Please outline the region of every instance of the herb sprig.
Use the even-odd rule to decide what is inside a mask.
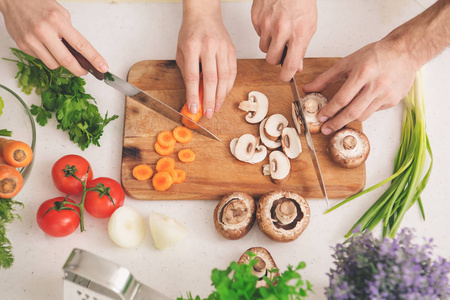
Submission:
[[[8,59],[4,58],[5,60],[15,62],[19,70],[16,76],[19,86],[25,94],[30,94],[34,89],[37,94],[41,96],[41,105],[31,105],[31,113],[36,116],[36,120],[41,126],[45,126],[54,113],[58,122],[57,128],[68,132],[70,139],[75,143],[83,150],[87,148],[91,143],[100,147],[99,140],[103,134],[105,126],[110,122],[118,118],[117,114],[109,118],[107,112],[104,117],[100,114],[94,98],[85,92],[85,80],[70,73],[67,69],[60,67],[54,70],[49,69],[41,60],[29,55],[18,49],[11,48],[12,52],[19,60]]]
[[[0,199],[0,261],[0,268],[6,269],[12,266],[14,259],[12,252],[12,247],[10,241],[6,236],[6,225],[12,222],[17,219],[21,219],[19,215],[14,212],[16,207],[23,207],[23,203],[7,198],[9,199]]]

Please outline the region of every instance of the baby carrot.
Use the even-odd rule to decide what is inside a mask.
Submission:
[[[195,154],[193,150],[189,149],[183,149],[178,152],[178,158],[183,162],[193,162],[195,159]]]
[[[153,170],[152,169],[149,165],[144,164],[140,164],[136,166],[133,169],[132,173],[134,178],[138,180],[147,180],[151,178],[153,174]]]
[[[177,174],[177,181],[176,179],[175,183],[181,183],[185,181],[186,177],[186,172],[184,170],[180,169],[175,169],[175,171]]]
[[[11,198],[15,196],[21,189],[23,185],[23,178],[18,170],[11,166],[3,163],[0,167],[0,198]]]
[[[191,130],[185,127],[181,126],[177,127],[173,130],[173,135],[176,141],[180,143],[187,143],[193,138],[193,134]]]
[[[159,159],[156,165],[156,171],[159,172],[163,170],[164,169],[171,169],[173,170],[175,166],[175,162],[173,158],[169,157],[163,157]]]
[[[170,154],[174,152],[175,145],[174,145],[170,147],[165,147],[160,144],[157,141],[154,146],[155,147],[155,151],[159,154],[163,156],[171,155]]]
[[[2,153],[3,159],[6,163],[13,167],[19,168],[27,166],[31,162],[33,157],[33,153],[30,147],[25,143],[21,141],[12,140],[10,139],[0,138],[0,152]]]
[[[166,147],[171,147],[175,145],[177,141],[175,139],[173,135],[172,131],[166,130],[161,132],[160,132],[157,137],[157,141],[161,146]]]
[[[153,176],[152,181],[154,189],[158,191],[164,191],[171,187],[171,186],[173,183],[172,177],[169,172],[162,171],[164,172],[158,172]]]

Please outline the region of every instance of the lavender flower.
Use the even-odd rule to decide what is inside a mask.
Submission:
[[[332,256],[335,260],[335,269],[331,269],[329,275],[329,287],[325,289],[325,294],[329,300],[341,300],[352,299],[363,300],[367,299],[374,300],[398,300],[437,300],[450,299],[450,262],[442,257],[435,258],[432,251],[435,247],[432,240],[425,240],[422,245],[415,244],[413,230],[406,228],[395,239],[385,238],[381,240],[374,238],[372,234],[368,232],[355,234],[343,243],[337,245],[333,248],[334,252]]]

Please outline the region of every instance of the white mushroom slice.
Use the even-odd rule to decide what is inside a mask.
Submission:
[[[301,98],[301,103],[304,112],[305,120],[308,124],[309,129],[311,133],[316,133],[320,132],[321,125],[323,124],[319,121],[317,116],[319,111],[328,103],[328,99],[323,95],[319,93],[310,93],[304,96],[306,97]]]
[[[258,143],[258,140],[254,135],[250,134],[243,134],[238,140],[235,147],[235,157],[240,160],[244,162],[250,160],[253,156]]]
[[[264,131],[267,138],[274,141],[278,140],[281,135],[282,130],[286,127],[288,126],[288,120],[281,114],[274,114],[267,118],[267,119],[264,126]]]
[[[285,182],[289,179],[290,175],[290,161],[288,157],[282,152],[278,150],[274,151],[272,151],[269,156],[269,160],[271,177],[272,181],[277,184],[281,184]]]
[[[280,147],[281,145],[281,141],[279,140],[275,141],[271,140],[265,135],[264,128],[267,119],[264,119],[260,124],[259,130],[261,142],[270,150],[274,150]]]
[[[266,116],[268,111],[268,99],[263,93],[255,91],[251,91],[248,96],[248,100],[240,102],[239,109],[249,112],[246,116],[245,119],[247,122],[253,124],[261,122]]]
[[[289,159],[294,159],[298,157],[302,151],[301,142],[298,134],[295,128],[291,127],[287,127],[283,129],[282,133],[282,137],[281,139],[283,151]]]
[[[366,135],[361,131],[351,128],[343,128],[335,133],[330,139],[328,145],[328,149],[331,159],[337,164],[345,168],[355,168],[364,163],[368,156],[370,151],[370,144]]]
[[[299,135],[301,134],[301,124],[300,126],[301,120],[298,119],[298,113],[297,108],[294,102],[292,104],[292,116],[294,125]]]
[[[270,239],[281,242],[289,242],[298,238],[306,228],[308,226],[310,219],[310,207],[306,200],[298,194],[293,192],[277,190],[269,193],[262,196],[258,202],[257,208],[256,217],[260,230],[270,238]]]
[[[280,276],[279,271],[271,272],[273,270],[278,269],[277,265],[268,250],[262,247],[254,247],[247,250],[238,260],[238,264],[247,264],[251,261],[247,252],[250,252],[256,255],[255,258],[258,262],[253,266],[252,270],[252,274],[258,277],[258,281],[256,283],[256,288],[263,287],[267,287],[267,284],[263,277],[266,276],[269,280],[273,280],[275,277]]]
[[[264,176],[269,176],[271,175],[270,170],[270,164],[264,164],[262,167],[262,172]]]
[[[262,161],[266,158],[267,154],[267,149],[264,145],[260,145],[256,147],[255,152],[252,158],[246,162],[253,164],[258,163]]]
[[[233,156],[235,156],[235,150],[237,142],[239,138],[233,138],[230,143],[230,150]]]

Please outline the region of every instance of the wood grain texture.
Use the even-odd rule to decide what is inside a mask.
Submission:
[[[145,200],[209,200],[219,199],[227,193],[235,191],[244,191],[257,198],[268,192],[276,189],[293,190],[308,199],[314,198],[321,199],[322,195],[305,141],[304,136],[301,137],[303,151],[297,159],[291,161],[291,177],[283,186],[272,183],[269,177],[262,174],[262,165],[269,160],[253,165],[238,161],[230,153],[229,144],[232,139],[246,133],[258,134],[258,125],[248,124],[244,118],[246,113],[237,108],[240,101],[246,100],[249,92],[255,90],[264,93],[269,99],[269,114],[281,113],[289,119],[289,126],[293,126],[291,114],[291,105],[293,97],[289,83],[281,83],[277,77],[279,66],[271,66],[261,59],[238,59],[238,72],[235,84],[220,111],[211,119],[202,118],[199,123],[219,137],[221,142],[215,141],[195,133],[193,140],[185,145],[177,143],[174,154],[169,155],[176,160],[176,167],[186,170],[187,178],[184,183],[173,185],[168,191],[160,192],[153,190],[151,181],[137,181],[132,176],[132,169],[135,165],[143,163],[148,164],[154,168],[160,156],[154,151],[154,144],[158,133],[163,130],[171,130],[178,125],[174,122],[170,121],[130,98],[126,99],[122,165],[122,183],[127,193],[133,198]],[[175,61],[143,61],[134,65],[129,72],[128,81],[176,109],[180,110],[185,101],[185,90],[181,75]],[[362,190],[365,185],[365,165],[350,170],[338,167],[328,158],[326,145],[329,137],[318,134],[312,136],[329,198],[344,198]],[[299,89],[333,64],[338,58],[307,58],[304,63],[304,72],[295,76]],[[197,155],[194,163],[182,163],[176,156],[177,152],[185,148],[192,148]],[[323,93],[330,99],[343,83],[339,82],[328,87]],[[355,122],[349,126],[362,130],[362,123]]]

